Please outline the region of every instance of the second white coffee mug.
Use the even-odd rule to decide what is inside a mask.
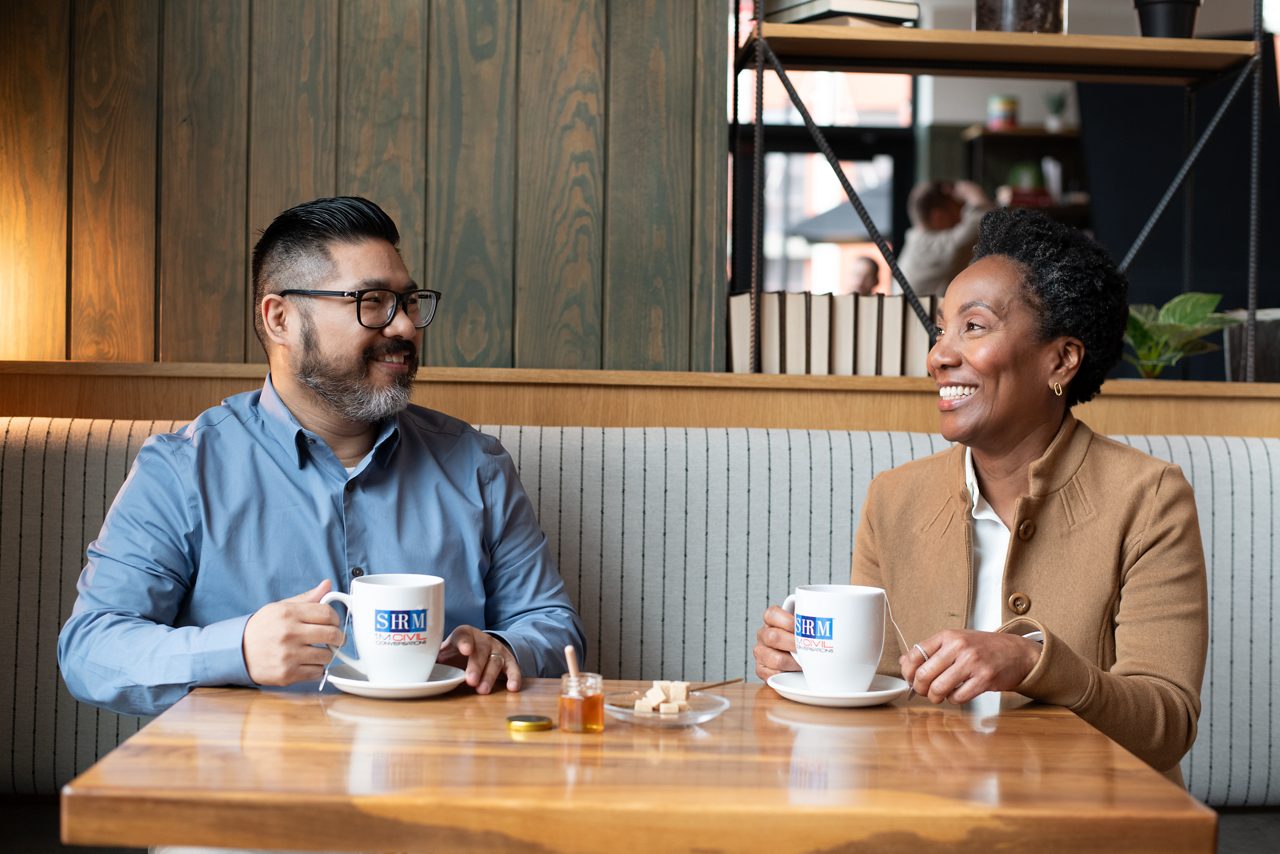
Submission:
[[[884,636],[885,594],[882,588],[852,585],[817,584],[799,586],[784,602],[782,607],[795,615],[795,659],[802,668],[808,688],[819,692],[845,694],[867,691],[875,674],[882,653]]]
[[[436,576],[407,573],[368,574],[353,580],[350,593],[330,592],[322,598],[321,603],[341,602],[348,608],[352,633],[359,658],[354,660],[336,647],[330,646],[335,655],[375,683],[421,683],[429,679],[438,655],[444,628],[444,580]]]

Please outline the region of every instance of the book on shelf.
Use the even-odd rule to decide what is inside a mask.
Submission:
[[[839,294],[832,297],[831,308],[830,343],[831,350],[830,373],[837,375],[849,376],[854,374],[856,329],[857,294]]]
[[[813,22],[828,26],[839,25],[854,28],[864,28],[877,29],[881,28],[900,29],[911,26],[908,22],[894,20],[848,15],[834,15],[821,18]]]
[[[764,6],[765,20],[770,23],[796,23],[818,20],[838,16],[853,16],[902,24],[915,24],[919,21],[920,11],[918,3],[902,0],[797,0],[779,0],[775,3],[766,2]]]
[[[902,296],[768,292],[759,295],[758,324],[760,347],[760,372],[768,374],[787,374],[885,376],[927,376],[927,359],[930,346],[928,332]],[[729,370],[739,373],[751,372],[751,294],[740,294],[729,297]],[[937,297],[919,297],[929,318],[935,315]]]
[[[831,307],[833,298],[831,294],[811,294],[809,300],[809,374],[824,375],[831,373],[830,359],[831,355]]]
[[[880,313],[883,295],[861,295],[856,297],[856,315],[854,355],[854,371],[857,376],[874,376],[879,374],[879,357]]]
[[[909,305],[904,312],[904,333],[903,376],[928,376],[927,361],[930,348],[929,333]],[[928,317],[932,320],[936,315],[936,296],[924,296],[919,299]]]
[[[735,373],[752,373],[752,337],[751,292],[730,295],[728,303],[728,350],[729,360],[728,371]]]
[[[776,292],[762,292],[760,296],[760,302],[758,315],[760,347],[760,373],[777,374],[782,373],[783,361],[782,339],[783,335],[783,301],[784,293]]]
[[[880,356],[878,374],[884,376],[901,376],[903,368],[903,354],[905,297],[900,295],[881,297],[880,348]]]
[[[783,374],[807,374],[808,340],[808,293],[798,292],[784,294],[783,311]]]

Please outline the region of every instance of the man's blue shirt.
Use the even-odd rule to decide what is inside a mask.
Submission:
[[[153,436],[144,444],[95,541],[90,544],[73,614],[59,634],[59,666],[73,696],[124,713],[155,714],[200,685],[252,685],[243,657],[241,640],[247,619],[263,605],[302,593],[328,578],[336,590],[349,591],[352,577],[369,573],[420,572],[445,578],[446,634],[462,623],[498,635],[512,650],[526,675],[556,675],[564,671],[564,645],[584,646],[583,631],[511,459],[497,440],[441,413],[412,406],[384,423],[372,449],[350,474],[321,438],[299,426],[267,378],[262,390],[232,396],[178,432]]]

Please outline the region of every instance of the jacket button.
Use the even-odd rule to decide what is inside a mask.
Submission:
[[[353,480],[347,482],[345,486],[345,491],[349,494],[355,491],[355,481]]]
[[[362,567],[357,566],[352,568],[351,573],[352,577],[356,577],[357,578],[363,576],[365,572]]]
[[[1029,519],[1025,519],[1018,525],[1017,534],[1020,540],[1027,541],[1031,539],[1034,535],[1036,528],[1034,521]]]
[[[1030,597],[1023,593],[1018,592],[1011,595],[1008,600],[1008,604],[1011,611],[1020,616],[1024,615],[1030,610],[1031,604]]]

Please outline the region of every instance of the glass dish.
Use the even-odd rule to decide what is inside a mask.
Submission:
[[[731,703],[727,698],[714,694],[699,692],[690,693],[688,699],[690,710],[674,714],[661,714],[657,712],[636,712],[633,705],[644,695],[645,691],[626,691],[605,694],[605,711],[613,718],[637,725],[666,728],[695,726],[713,720],[730,707]]]

